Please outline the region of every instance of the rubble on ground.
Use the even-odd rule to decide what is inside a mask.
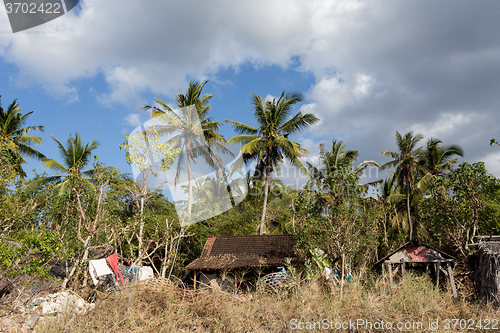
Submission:
[[[51,294],[47,295],[46,299],[35,299],[34,301],[39,302],[40,313],[43,315],[48,315],[55,314],[70,310],[75,312],[79,314],[83,314],[94,307],[94,303],[88,303],[80,297],[76,295],[72,294],[68,292],[58,292],[60,293]]]
[[[87,302],[80,297],[69,292],[60,292],[49,294],[43,297],[38,297],[31,300],[26,307],[19,309],[15,309],[5,306],[0,307],[0,332],[22,332],[27,333],[33,330],[34,327],[42,316],[56,315],[68,311],[73,311],[78,314],[84,314],[94,308],[95,304]]]

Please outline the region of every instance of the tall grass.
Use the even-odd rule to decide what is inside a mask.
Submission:
[[[67,312],[38,326],[37,332],[185,332],[259,332],[320,331],[324,330],[366,332],[388,330],[376,329],[383,320],[386,329],[388,321],[392,323],[393,331],[412,331],[460,332],[460,323],[453,329],[452,321],[450,329],[445,329],[446,319],[461,319],[470,324],[472,319],[476,324],[480,319],[498,319],[498,314],[494,308],[461,300],[455,301],[450,292],[435,289],[427,277],[408,274],[405,278],[392,285],[380,278],[366,278],[345,284],[340,297],[340,287],[315,280],[308,283],[298,282],[273,294],[263,291],[240,295],[207,288],[195,292],[176,289],[171,283],[159,289],[150,288],[146,285],[140,285],[126,292],[98,301],[93,311],[81,316]],[[438,322],[437,329],[429,330],[429,321]],[[398,322],[404,323],[401,330],[395,326]],[[473,331],[482,331],[475,327]],[[354,321],[356,329],[352,329]]]

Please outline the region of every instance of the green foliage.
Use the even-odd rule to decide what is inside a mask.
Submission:
[[[39,131],[43,132],[43,126],[33,126],[23,127],[33,111],[27,113],[23,115],[16,98],[5,111],[0,105],[0,136],[1,140],[0,145],[3,145],[12,160],[10,162],[15,161],[11,165],[16,174],[23,178],[26,176],[26,175],[20,164],[27,163],[22,155],[39,160],[43,159],[45,156],[41,153],[30,146],[35,145],[39,145],[43,143],[41,137],[28,135],[32,131]]]
[[[17,175],[15,171],[16,167],[20,165],[21,161],[19,158],[12,154],[8,148],[6,139],[0,136],[0,194],[5,192],[8,187],[13,184],[15,180]]]
[[[175,157],[179,154],[180,149],[169,150],[170,147],[168,143],[162,141],[161,137],[153,126],[149,126],[144,132],[138,132],[132,135],[126,137],[126,141],[120,145],[120,150],[126,150],[126,161],[130,164],[138,167],[141,172],[143,172],[153,167],[151,159],[156,159],[161,160],[161,170],[166,170],[173,164]]]
[[[426,237],[430,243],[435,245],[454,254],[465,257],[468,253],[468,244],[472,242],[472,237],[479,234],[485,235],[499,232],[498,216],[500,218],[500,183],[498,179],[488,173],[483,162],[472,163],[464,162],[457,168],[449,172],[446,178],[435,178],[428,185],[429,195],[419,203],[417,217]]]
[[[375,252],[378,242],[379,225],[378,216],[378,207],[365,203],[361,202],[357,205],[343,203],[339,204],[333,200],[328,200],[326,204],[326,214],[315,214],[304,221],[297,229],[297,250],[304,258],[309,256],[309,252],[321,249],[327,254],[329,259],[334,260],[338,258],[343,254],[352,261],[353,265],[358,266],[365,266],[375,258]]]
[[[48,262],[58,258],[58,254],[63,244],[59,241],[56,233],[52,231],[41,228],[33,231],[24,230],[17,233],[8,238],[4,238],[0,240],[0,269],[8,275],[27,275],[31,276],[36,275],[40,277],[45,277],[48,269]]]

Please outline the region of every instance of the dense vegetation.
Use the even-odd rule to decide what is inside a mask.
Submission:
[[[145,106],[160,123],[148,133],[150,147],[161,163],[155,166],[149,159],[141,160],[133,152],[141,149],[142,139],[127,137],[119,148],[125,150],[127,161],[140,169],[143,175],[153,175],[160,169],[188,170],[188,213],[195,213],[204,199],[228,188],[227,179],[221,183],[209,181],[198,183],[191,180],[191,163],[207,163],[223,178],[220,154],[227,154],[226,142],[240,143],[244,163],[254,163],[254,171],[246,176],[249,193],[244,200],[226,212],[182,228],[174,205],[161,192],[148,189],[146,178],[137,180],[101,163],[94,156],[99,154],[98,141],[84,142],[85,134],[70,136],[64,144],[53,136],[60,150],[60,159],[47,157],[32,147],[43,141],[36,134],[43,126],[27,126],[29,113],[23,114],[16,100],[6,109],[0,108],[0,272],[7,279],[23,274],[40,278],[45,276],[50,262],[63,258],[96,259],[116,251],[126,265],[141,263],[151,265],[159,276],[182,275],[184,265],[199,255],[207,237],[211,235],[241,235],[259,233],[296,234],[298,242],[297,251],[306,261],[320,248],[331,262],[343,255],[353,271],[365,273],[375,261],[411,238],[417,237],[457,257],[463,262],[471,250],[469,245],[476,234],[500,233],[500,182],[488,172],[482,162],[457,164],[457,157],[465,154],[458,145],[445,145],[434,137],[423,143],[421,134],[396,132],[395,145],[382,152],[381,163],[367,161],[357,164],[359,151],[348,150],[346,142],[334,141],[319,145],[319,164],[302,163],[300,158],[309,154],[297,141],[299,133],[319,120],[316,116],[293,111],[293,106],[303,99],[299,93],[284,94],[269,102],[254,94],[253,101],[256,125],[249,125],[229,119],[237,135],[226,139],[217,130],[222,123],[209,117],[211,95],[201,93],[206,83],[191,82],[186,93],[177,95],[178,109],[173,109],[158,98],[156,106]],[[285,162],[291,163],[310,178],[302,189],[289,188],[277,180],[276,174]],[[63,286],[78,289],[89,284],[84,261],[75,261]],[[56,175],[36,174],[28,180],[22,167],[26,158],[40,159]],[[391,169],[393,177],[364,184],[359,181],[367,168]],[[190,114],[180,110],[191,105],[200,121],[194,121]],[[170,135],[168,140],[160,140],[164,135]]]

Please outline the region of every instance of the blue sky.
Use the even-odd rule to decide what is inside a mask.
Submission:
[[[154,98],[159,97],[175,108],[175,96],[147,93],[140,95],[144,102],[131,105],[104,105],[97,100],[94,91],[106,91],[107,87],[101,76],[81,80],[78,84],[79,97],[77,101],[70,102],[49,95],[34,84],[27,87],[21,87],[9,82],[9,76],[16,76],[17,68],[3,64],[1,69],[2,75],[2,106],[7,107],[16,97],[24,113],[34,111],[30,116],[28,125],[44,125],[44,132],[38,132],[44,143],[36,148],[50,158],[58,160],[59,156],[57,145],[50,137],[54,136],[64,143],[69,136],[79,132],[85,142],[98,141],[100,146],[95,152],[100,161],[119,168],[120,172],[131,173],[131,168],[125,161],[125,152],[119,151],[118,146],[125,141],[125,137],[138,125],[150,119],[150,112],[141,110],[142,106],[154,103]],[[305,92],[313,82],[311,75],[274,66],[267,66],[257,69],[252,66],[244,65],[236,71],[232,69],[224,70],[209,78],[204,78],[208,81],[203,93],[212,94],[210,116],[225,124],[219,130],[227,139],[235,134],[231,126],[223,121],[227,119],[254,125],[253,111],[251,101],[251,93],[265,97],[271,94],[278,97],[283,90]],[[28,173],[34,168],[39,172],[53,173],[44,167],[42,163],[34,160],[29,160],[25,169]],[[184,93],[187,87],[180,87]],[[301,108],[298,104],[296,111]]]
[[[405,133],[410,130],[463,146],[467,162],[485,161],[489,171],[500,177],[500,147],[489,147],[489,139],[499,136],[500,111],[500,14],[497,2],[444,1],[434,2],[412,1],[319,1],[280,0],[231,2],[220,0],[212,2],[194,1],[177,2],[153,0],[145,2],[134,0],[82,0],[76,10],[41,26],[12,35],[4,6],[0,8],[0,91],[4,108],[16,97],[25,112],[34,110],[28,125],[45,125],[44,144],[38,149],[51,158],[59,158],[52,134],[62,142],[77,131],[85,141],[98,140],[101,145],[96,152],[100,160],[125,172],[132,172],[118,148],[128,133],[149,117],[139,109],[159,97],[171,105],[179,90],[184,92],[190,79],[210,80],[203,91],[213,94],[211,116],[220,121],[227,119],[253,124],[251,94],[278,96],[283,91],[298,91],[304,93],[305,101],[295,109],[315,113],[322,121],[294,139],[312,152],[307,161],[316,162],[319,143],[331,144],[331,139],[344,140],[349,149],[360,150],[360,161],[373,159],[381,163],[388,161],[379,155],[382,150],[395,150],[394,135],[396,130]],[[39,162],[30,161],[25,170],[45,171]],[[221,127],[221,133],[228,137],[234,134],[229,125]]]

